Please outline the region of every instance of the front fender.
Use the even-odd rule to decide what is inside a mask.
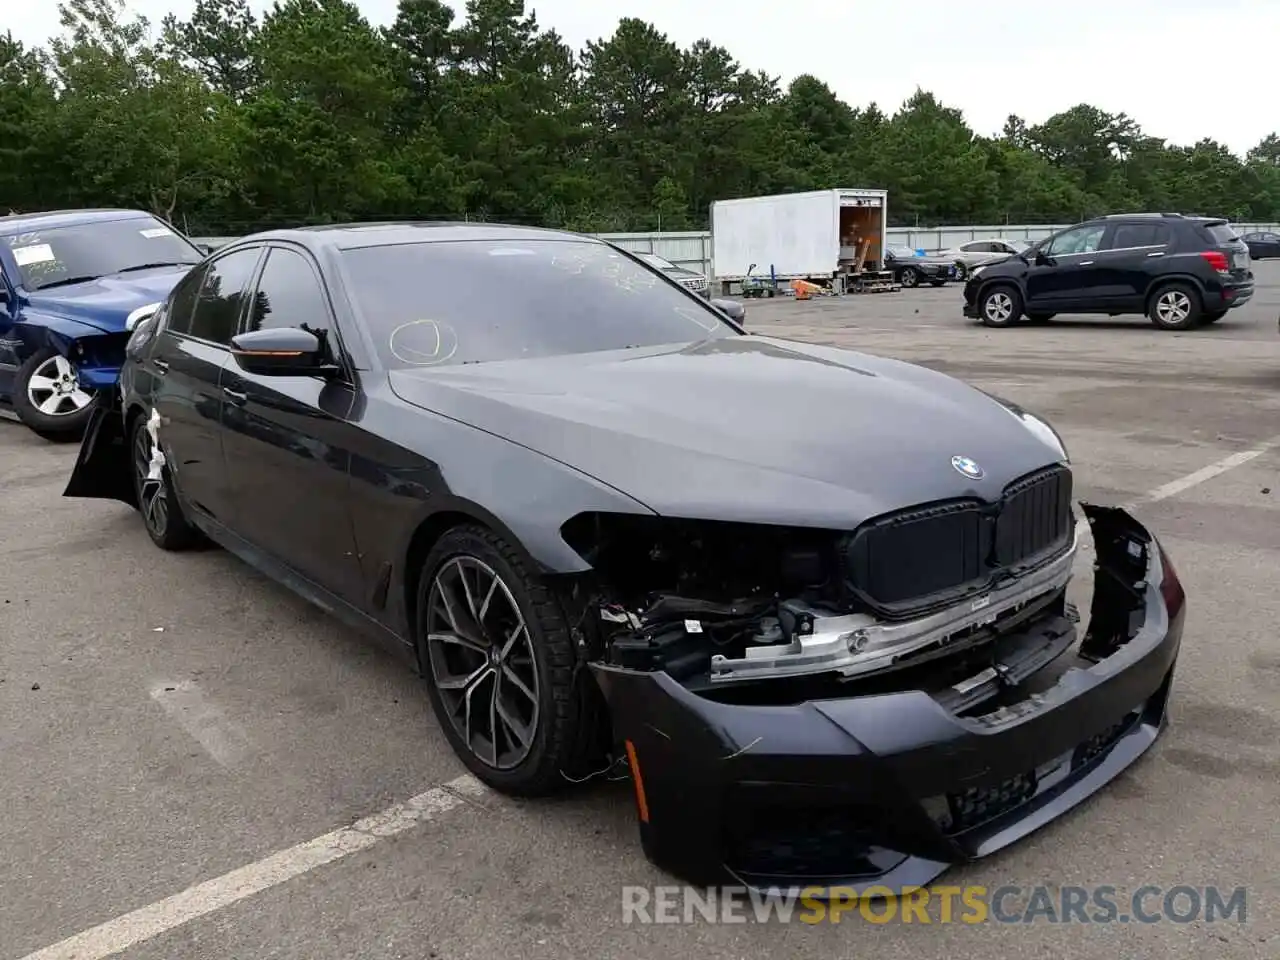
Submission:
[[[81,321],[56,315],[40,315],[36,317],[27,316],[13,325],[9,335],[18,345],[15,349],[20,363],[43,347],[49,347],[66,356],[70,354],[75,343],[84,338],[102,337],[107,332]]]

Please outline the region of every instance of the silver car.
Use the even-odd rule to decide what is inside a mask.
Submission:
[[[1031,245],[1031,240],[1013,241],[1000,238],[970,241],[944,251],[939,255],[953,261],[956,265],[960,280],[976,267],[1020,253]]]
[[[636,252],[635,256],[661,271],[690,290],[705,298],[709,298],[710,294],[707,277],[703,274],[677,265],[653,253],[641,252]]]

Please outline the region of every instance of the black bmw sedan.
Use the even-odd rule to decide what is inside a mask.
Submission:
[[[705,300],[630,254],[594,237],[492,225],[379,224],[267,232],[222,247],[193,269],[129,341],[121,391],[96,409],[65,495],[119,499],[136,506],[151,540],[167,551],[209,539],[380,640],[417,672],[452,748],[479,779],[509,794],[540,795],[596,772],[626,769],[632,781],[643,849],[652,860],[695,883],[914,885],[1013,842],[1077,804],[1138,759],[1161,732],[1184,620],[1184,592],[1159,542],[1123,509],[1083,504],[1077,521],[1068,453],[1055,429],[1033,414],[930,369],[850,351],[749,334],[731,316],[733,304]],[[1092,535],[1097,584],[1085,634],[1066,596],[1082,536]]]

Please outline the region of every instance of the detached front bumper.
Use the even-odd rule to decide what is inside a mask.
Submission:
[[[1092,665],[1065,670],[1054,685],[1017,700],[1018,687],[983,716],[950,713],[934,695],[918,690],[771,706],[747,706],[718,702],[690,692],[662,672],[638,672],[602,665],[592,667],[611,710],[616,738],[625,744],[634,782],[643,848],[652,862],[695,885],[742,884],[758,889],[881,885],[895,892],[928,883],[952,865],[984,857],[1041,827],[1097,791],[1146,751],[1162,730],[1184,619],[1185,599],[1176,575],[1153,536],[1123,510],[1085,505],[1098,559],[1088,635],[1079,648]]]

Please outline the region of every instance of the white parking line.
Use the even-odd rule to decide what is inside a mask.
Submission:
[[[442,786],[431,789],[408,800],[342,828],[297,845],[103,923],[29,955],[21,960],[102,960],[198,918],[224,908],[325,865],[370,848],[382,840],[408,830],[464,805],[468,798],[482,799],[489,791],[474,778],[466,774]]]
[[[1144,495],[1139,502],[1157,502],[1177,495],[1253,460],[1280,444],[1280,437],[1276,437],[1250,450],[1238,452],[1185,476],[1158,487]]]
[[[468,798],[480,800],[491,792],[472,776],[466,775],[357,822],[295,846],[108,921],[31,954],[19,960],[102,960],[200,917],[210,914],[310,871],[376,845],[381,839],[399,834],[466,804]],[[1280,445],[1280,435],[1250,450],[1239,452],[1150,491],[1124,507],[1163,500],[1183,492],[1253,460]],[[216,757],[224,748],[225,727],[213,720],[221,715],[208,713],[208,703],[199,697],[193,700],[187,688],[181,709],[169,711]],[[151,694],[169,710],[173,703],[179,684],[161,685]],[[211,740],[209,730],[219,731]],[[1087,520],[1078,522],[1087,530]]]
[[[1177,495],[1249,462],[1280,446],[1280,436],[1276,436],[1248,450],[1232,454],[1191,473],[1150,490],[1136,498],[1120,505],[1124,510],[1131,510],[1144,504],[1155,503]],[[1083,534],[1090,529],[1086,518],[1082,517],[1077,522],[1076,529]]]
[[[248,737],[240,727],[228,718],[218,706],[207,698],[194,681],[159,682],[151,688],[150,695],[167,713],[221,765],[227,767],[234,766],[249,753],[251,745]]]

